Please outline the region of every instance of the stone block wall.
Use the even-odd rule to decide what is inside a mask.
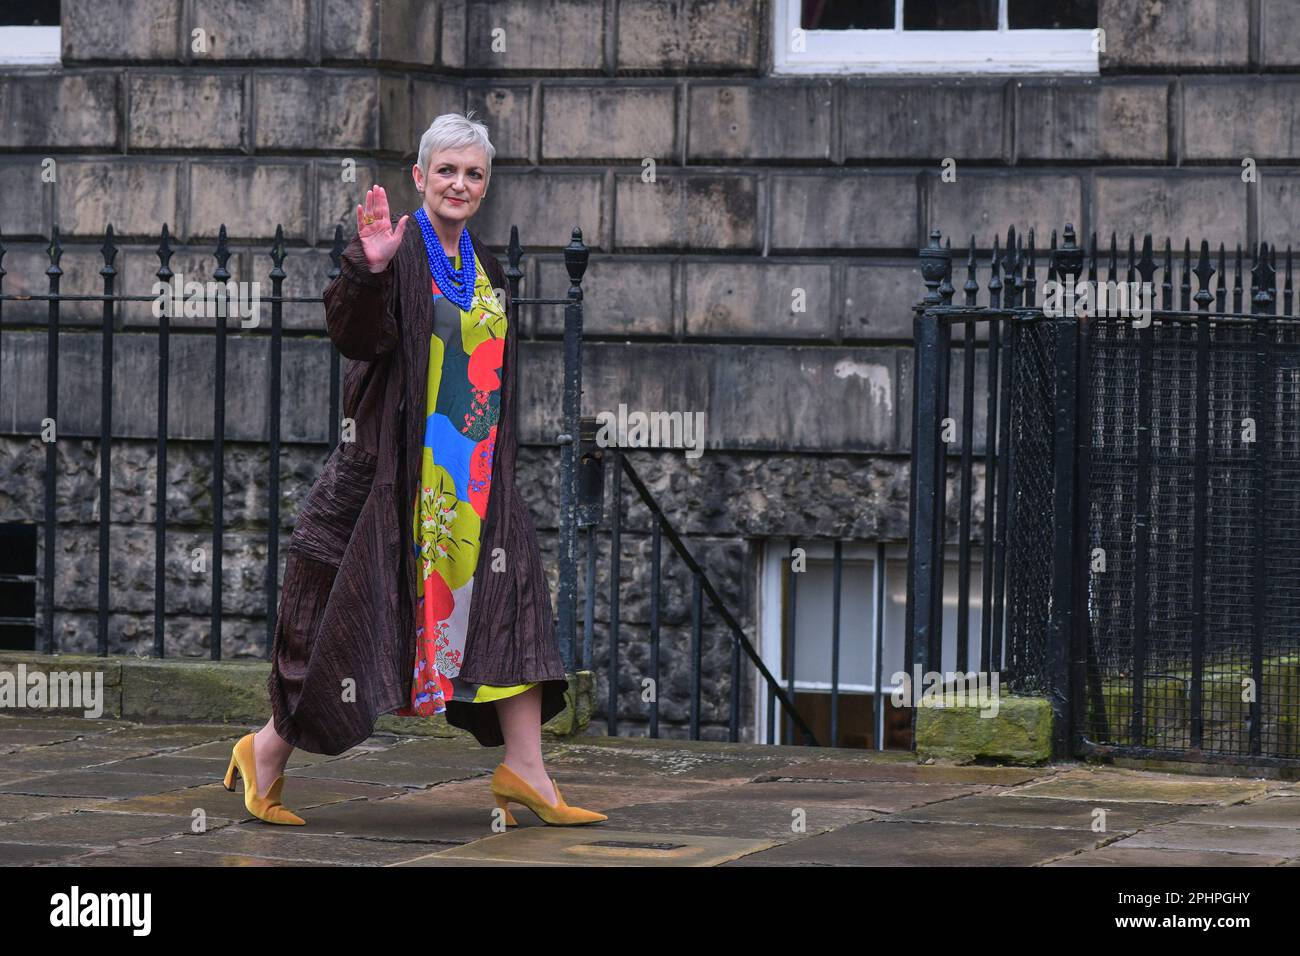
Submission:
[[[420,135],[436,114],[473,108],[488,124],[497,150],[489,198],[473,227],[501,253],[515,224],[527,251],[524,294],[559,297],[568,289],[560,251],[576,225],[593,253],[586,278],[585,414],[628,408],[706,412],[709,450],[694,462],[675,452],[636,451],[636,463],[678,529],[700,550],[739,620],[752,634],[757,615],[756,564],[765,538],[905,539],[911,407],[911,307],[923,293],[915,250],[936,227],[961,251],[973,233],[982,251],[1011,225],[1043,237],[1070,220],[1083,236],[1093,232],[1285,243],[1300,214],[1300,139],[1292,122],[1300,88],[1300,8],[1288,0],[1100,0],[1106,47],[1099,77],[772,75],[773,3],[756,0],[63,0],[61,66],[0,70],[0,221],[7,292],[44,292],[47,240],[56,225],[65,244],[63,291],[97,293],[103,228],[111,222],[121,248],[119,289],[142,295],[152,283],[160,225],[168,224],[177,253],[172,268],[208,280],[218,229],[226,225],[235,279],[267,281],[274,228],[283,224],[289,248],[287,295],[320,294],[336,224],[351,232],[355,202],[373,180],[400,206],[415,208],[409,170]],[[265,515],[241,511],[232,478],[249,461],[248,493],[265,473],[266,339],[231,327],[227,400],[227,519],[233,543],[230,654],[260,652],[257,550],[266,541]],[[45,413],[44,303],[5,303],[0,351],[0,520],[39,520],[42,451],[29,437]],[[124,307],[115,361],[117,535],[146,535],[157,371],[147,303]],[[523,310],[521,480],[548,550],[557,524],[555,435],[560,429],[562,309],[545,306]],[[286,534],[327,432],[328,363],[320,305],[288,305],[285,374],[281,514]],[[172,433],[179,500],[203,501],[212,416],[211,328],[173,337]],[[98,388],[98,304],[65,304],[63,318],[92,324],[61,337],[61,434],[70,437],[60,489],[94,475]],[[70,506],[63,538],[82,575],[58,590],[64,646],[83,647],[93,634],[94,518]],[[125,545],[115,554],[113,647],[127,648],[139,630],[138,581],[150,580],[152,552]],[[624,593],[625,729],[639,720],[640,577]],[[176,654],[203,654],[204,594],[175,572]],[[716,685],[706,686],[706,734],[725,733],[727,634],[709,624]],[[646,512],[632,508],[623,533],[629,556],[646,552]],[[672,653],[667,710],[682,712],[687,662]],[[689,633],[688,577],[665,624]],[[192,507],[176,537],[204,538],[204,510]],[[605,700],[603,617],[597,627],[597,700]],[[1258,163],[1258,183],[1241,182],[1244,158]],[[942,180],[942,160],[956,160],[957,181]]]

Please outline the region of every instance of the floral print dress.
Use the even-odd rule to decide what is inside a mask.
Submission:
[[[483,267],[475,258],[475,296],[468,311],[462,311],[433,284],[434,330],[430,337],[425,428],[421,470],[421,488],[413,509],[413,546],[417,561],[416,663],[410,704],[395,715],[424,717],[445,712],[447,701],[487,702],[527,691],[533,682],[505,687],[467,682],[458,677],[463,658],[482,528],[487,514],[499,412],[507,319]],[[462,264],[458,253],[453,264],[458,270]]]

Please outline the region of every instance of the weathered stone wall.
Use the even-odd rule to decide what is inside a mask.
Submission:
[[[376,180],[401,207],[416,204],[408,170],[421,132],[437,113],[474,108],[487,120],[497,151],[488,198],[474,228],[499,250],[517,223],[527,249],[525,294],[559,297],[567,287],[560,251],[577,225],[588,247],[584,414],[618,408],[705,411],[709,453],[693,464],[676,453],[635,452],[637,464],[746,627],[754,626],[757,542],[769,536],[905,539],[911,393],[910,307],[923,292],[914,250],[935,227],[962,249],[973,232],[982,248],[1008,227],[1167,235],[1226,242],[1285,239],[1300,215],[1300,136],[1292,119],[1300,91],[1300,8],[1288,0],[1100,0],[1107,45],[1100,78],[771,76],[772,5],[764,0],[429,0],[64,0],[62,67],[0,72],[0,212],[6,291],[45,291],[45,243],[56,224],[65,243],[63,291],[98,292],[102,229],[111,222],[121,246],[119,290],[148,293],[161,223],[172,230],[175,271],[206,281],[219,226],[228,227],[234,279],[267,281],[274,226],[282,223],[290,249],[286,294],[319,294],[336,223],[351,231],[354,202]],[[147,304],[128,305],[115,357],[115,456],[113,646],[125,650],[150,636],[152,459],[157,375]],[[227,400],[227,656],[261,652],[266,418],[266,332],[231,329]],[[60,442],[60,641],[70,648],[94,639],[96,457],[99,333],[67,331],[61,341]],[[173,338],[171,420],[176,566],[168,571],[175,654],[204,654],[208,590],[183,569],[181,549],[211,540],[205,500],[213,401],[210,327]],[[521,479],[547,550],[554,548],[562,309],[524,309]],[[320,305],[287,305],[285,325],[310,337],[285,343],[281,513],[287,530],[321,452],[329,381]],[[6,303],[0,350],[0,432],[27,436],[45,414],[45,304]],[[664,719],[685,714],[690,580],[666,568]],[[0,442],[0,503],[5,521],[39,519],[43,448],[12,436]],[[624,563],[625,728],[643,712],[637,691],[644,653],[644,562]],[[726,633],[710,625],[704,717],[716,736],[726,716]],[[603,669],[606,586],[600,585],[595,666]],[[65,305],[64,321],[98,322],[97,304]],[[632,509],[626,559],[649,550]],[[1259,184],[1240,181],[1244,157],[1259,162]],[[956,159],[957,181],[941,181],[940,161]],[[42,181],[43,160],[54,159],[56,182]]]

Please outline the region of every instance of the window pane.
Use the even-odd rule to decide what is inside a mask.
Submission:
[[[1048,3],[1041,0],[1008,0],[1008,24],[1010,29],[1091,29],[1097,27],[1097,0],[1052,0]]]
[[[998,0],[904,0],[904,30],[996,30],[998,22]]]
[[[894,29],[894,0],[802,0],[801,27],[807,29],[843,30],[848,29]]]
[[[6,2],[0,5],[0,26],[56,26],[60,24],[60,0],[15,0],[15,2]]]
[[[940,669],[944,671],[954,670],[956,666],[958,608],[959,604],[959,561],[950,558],[945,560],[941,663]],[[897,635],[894,639],[899,642],[898,659],[902,661],[906,609],[907,563],[905,559],[890,559],[886,562],[888,602],[886,606],[887,628],[896,621]],[[972,553],[968,616],[968,670],[980,669],[982,610],[982,565]],[[897,668],[910,672],[912,663],[908,662]],[[888,683],[890,672],[886,672],[883,679]],[[891,635],[887,629],[886,635],[887,645]]]
[[[809,558],[805,571],[799,574],[795,621],[796,681],[831,683],[833,617],[833,560]],[[841,684],[867,685],[874,681],[874,621],[873,617],[874,581],[872,562],[846,559],[842,560],[839,680]]]

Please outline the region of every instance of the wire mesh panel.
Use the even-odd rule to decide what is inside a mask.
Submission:
[[[1272,323],[1275,333],[1269,394],[1274,414],[1269,436],[1268,472],[1264,494],[1267,506],[1265,634],[1262,647],[1261,751],[1283,757],[1300,757],[1300,321],[1280,320]]]
[[[1011,464],[1008,534],[1008,600],[1006,680],[1018,693],[1039,694],[1046,691],[1045,657],[1052,591],[1053,521],[1053,379],[1054,343],[1050,321],[1041,319],[1017,320],[1013,325],[1010,422]]]
[[[1091,743],[1234,756],[1300,757],[1296,733],[1300,696],[1300,332],[1294,319],[1218,320],[1207,313],[1198,319],[1154,319],[1146,339],[1129,321],[1094,321],[1087,381],[1091,396],[1087,516],[1089,554],[1085,734]],[[1195,578],[1198,437],[1205,445],[1204,580]],[[1198,436],[1197,404],[1199,388],[1207,389],[1208,413],[1205,436]],[[1204,612],[1202,648],[1195,648],[1197,587]],[[1208,340],[1204,371],[1198,370],[1198,337]],[[1259,742],[1252,746],[1253,701],[1257,699]],[[1143,477],[1141,443],[1148,442],[1149,468]],[[1261,606],[1262,634],[1255,619]],[[1273,370],[1261,381],[1260,367]]]
[[[1151,237],[1129,238],[1125,271],[1115,234],[1105,257],[1094,234],[1085,251],[1068,223],[1061,244],[1051,235],[1043,305],[1036,304],[1035,246],[1009,231],[1003,253],[992,243],[987,307],[980,307],[976,241],[970,240],[963,306],[952,306],[951,251],[935,231],[921,255],[927,294],[918,311],[917,399],[913,438],[913,540],[909,568],[909,635],[916,660],[933,661],[942,574],[937,554],[946,489],[935,430],[948,401],[948,327],[996,319],[1010,328],[1000,380],[991,379],[989,409],[997,402],[995,511],[989,633],[1000,637],[1005,599],[1005,659],[990,658],[1016,693],[1045,696],[1053,707],[1053,752],[1131,750],[1211,760],[1300,759],[1300,317],[1294,316],[1293,260],[1288,249],[1280,296],[1275,252],[1264,242],[1253,248],[1250,289],[1243,287],[1243,249],[1238,246],[1231,281],[1222,244],[1215,264],[1204,240],[1197,260],[1187,240],[1176,280],[1172,242],[1165,241],[1161,264]],[[956,503],[968,509],[969,481],[962,482]],[[1074,309],[1081,281],[1094,296]],[[968,544],[972,531],[962,524],[958,544]]]
[[[1208,493],[1205,582],[1206,598],[1205,650],[1202,680],[1203,750],[1232,754],[1249,753],[1249,706],[1243,698],[1243,681],[1250,676],[1250,651],[1253,632],[1254,574],[1260,543],[1256,517],[1259,490],[1255,487],[1254,443],[1248,440],[1257,424],[1254,331],[1248,323],[1217,322],[1211,325],[1211,352],[1209,360]]]
[[[1094,322],[1090,366],[1084,381],[1091,394],[1090,451],[1090,482],[1086,504],[1088,510],[1089,668],[1090,705],[1087,724],[1090,738],[1126,744],[1129,722],[1123,719],[1131,709],[1131,687],[1106,679],[1110,675],[1131,674],[1133,657],[1133,588],[1135,559],[1138,383],[1137,332],[1127,323]]]

